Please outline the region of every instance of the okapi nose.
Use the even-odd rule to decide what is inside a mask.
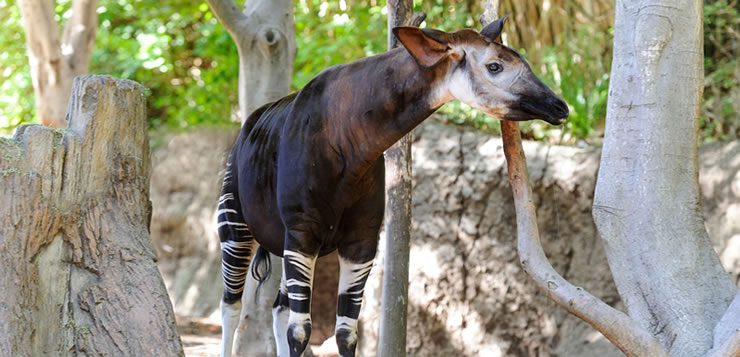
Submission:
[[[555,114],[558,119],[563,119],[567,118],[569,114],[569,110],[567,104],[562,100],[558,98],[555,98],[551,105],[552,105]]]

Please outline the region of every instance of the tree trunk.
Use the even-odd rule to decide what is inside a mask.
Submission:
[[[42,356],[93,355],[183,355],[171,305],[155,263],[155,256],[148,232],[151,211],[148,197],[150,164],[143,88],[134,82],[96,76],[83,76],[75,81],[69,108],[70,130],[59,131],[34,125],[18,127],[13,139],[0,139],[0,196],[4,203],[0,212],[0,258],[4,263],[0,275],[0,290],[4,292],[0,307],[0,355]]]
[[[697,127],[703,81],[702,30],[702,2],[697,0],[679,3],[668,1],[620,0],[616,5],[614,51],[606,125],[606,134],[595,196],[593,215],[604,244],[612,274],[630,315],[642,328],[657,337],[663,347],[672,356],[700,356],[721,344],[740,326],[740,311],[717,331],[713,331],[736,294],[736,289],[723,269],[711,245],[703,223],[697,177]]]
[[[382,299],[382,311],[379,330],[378,356],[385,357],[406,355],[406,339],[410,237],[412,176],[411,163],[411,144],[413,140],[413,134],[409,133],[385,152],[387,196],[385,223],[385,251]],[[392,0],[387,2],[388,14],[388,49],[398,46],[398,42],[391,30],[398,26],[419,26],[425,15],[421,14],[413,15],[413,0]]]
[[[67,126],[65,115],[73,80],[76,76],[87,73],[97,30],[97,0],[75,0],[72,5],[72,15],[65,27],[61,40],[58,25],[54,20],[55,14],[55,4],[53,0],[20,0],[19,3],[23,19],[36,103],[37,116],[42,124],[53,127],[62,128]]]
[[[263,105],[283,97],[289,93],[296,48],[294,32],[293,3],[287,0],[256,0],[246,1],[243,12],[239,10],[232,0],[208,0],[210,7],[230,34],[237,46],[240,58],[239,79],[239,117],[243,124],[251,112]],[[257,283],[248,273],[243,298],[242,318],[236,333],[234,351],[234,355],[275,355],[276,351],[272,329],[272,304],[279,288],[282,270],[282,259],[271,255],[272,273],[260,290],[260,296],[255,296]]]
[[[239,117],[243,123],[250,113],[262,105],[281,98],[289,93],[296,48],[295,42],[293,12],[293,2],[285,0],[260,0],[246,1],[243,12],[230,0],[209,0],[210,7],[230,34],[236,44],[240,59],[239,76]]]

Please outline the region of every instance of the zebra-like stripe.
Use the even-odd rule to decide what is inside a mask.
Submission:
[[[254,238],[248,226],[244,221],[240,211],[239,201],[235,193],[236,186],[232,180],[231,158],[229,158],[224,176],[222,194],[219,198],[218,205],[216,212],[217,220],[216,228],[221,241],[222,269],[224,288],[224,301],[230,304],[241,299],[252,254]]]
[[[340,321],[349,322],[358,318],[363,298],[365,283],[373,265],[373,260],[360,263],[355,263],[339,256],[340,276],[338,290],[337,323],[336,328],[340,328]]]
[[[337,315],[336,319],[335,332],[338,350],[341,356],[354,355],[357,341],[357,323],[362,303],[365,284],[373,265],[373,260],[360,263],[356,263],[339,256],[340,276],[338,290]]]
[[[310,302],[316,256],[310,256],[298,251],[284,250],[283,255],[285,270],[285,282],[292,317],[293,313],[306,314],[310,313]],[[300,322],[305,323],[306,321]]]

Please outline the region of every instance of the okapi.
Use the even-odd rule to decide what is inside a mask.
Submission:
[[[561,124],[568,115],[568,106],[536,77],[527,63],[519,54],[499,41],[505,17],[486,26],[481,32],[465,29],[453,33],[410,27],[396,27],[393,32],[403,46],[378,55],[326,69],[299,91],[258,109],[245,121],[229,157],[218,207],[218,230],[221,242],[224,291],[221,306],[223,322],[222,355],[229,356],[241,308],[241,298],[255,239],[259,244],[252,273],[262,281],[270,274],[258,268],[268,253],[283,257],[283,274],[273,309],[273,327],[279,356],[300,356],[307,346],[311,330],[310,307],[314,268],[317,257],[338,250],[340,270],[336,316],[336,340],[340,356],[354,356],[357,337],[357,323],[365,284],[375,256],[384,212],[384,151],[446,103],[456,99],[498,118],[518,121],[539,118],[553,124]]]

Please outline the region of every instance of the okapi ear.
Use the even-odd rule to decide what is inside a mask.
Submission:
[[[392,31],[401,43],[420,66],[428,68],[434,66],[447,56],[450,48],[444,38],[444,32],[433,30],[424,30],[414,27],[395,27]]]
[[[484,36],[488,38],[492,41],[499,41],[502,30],[505,22],[509,16],[508,14],[492,22],[483,28],[480,33]]]

